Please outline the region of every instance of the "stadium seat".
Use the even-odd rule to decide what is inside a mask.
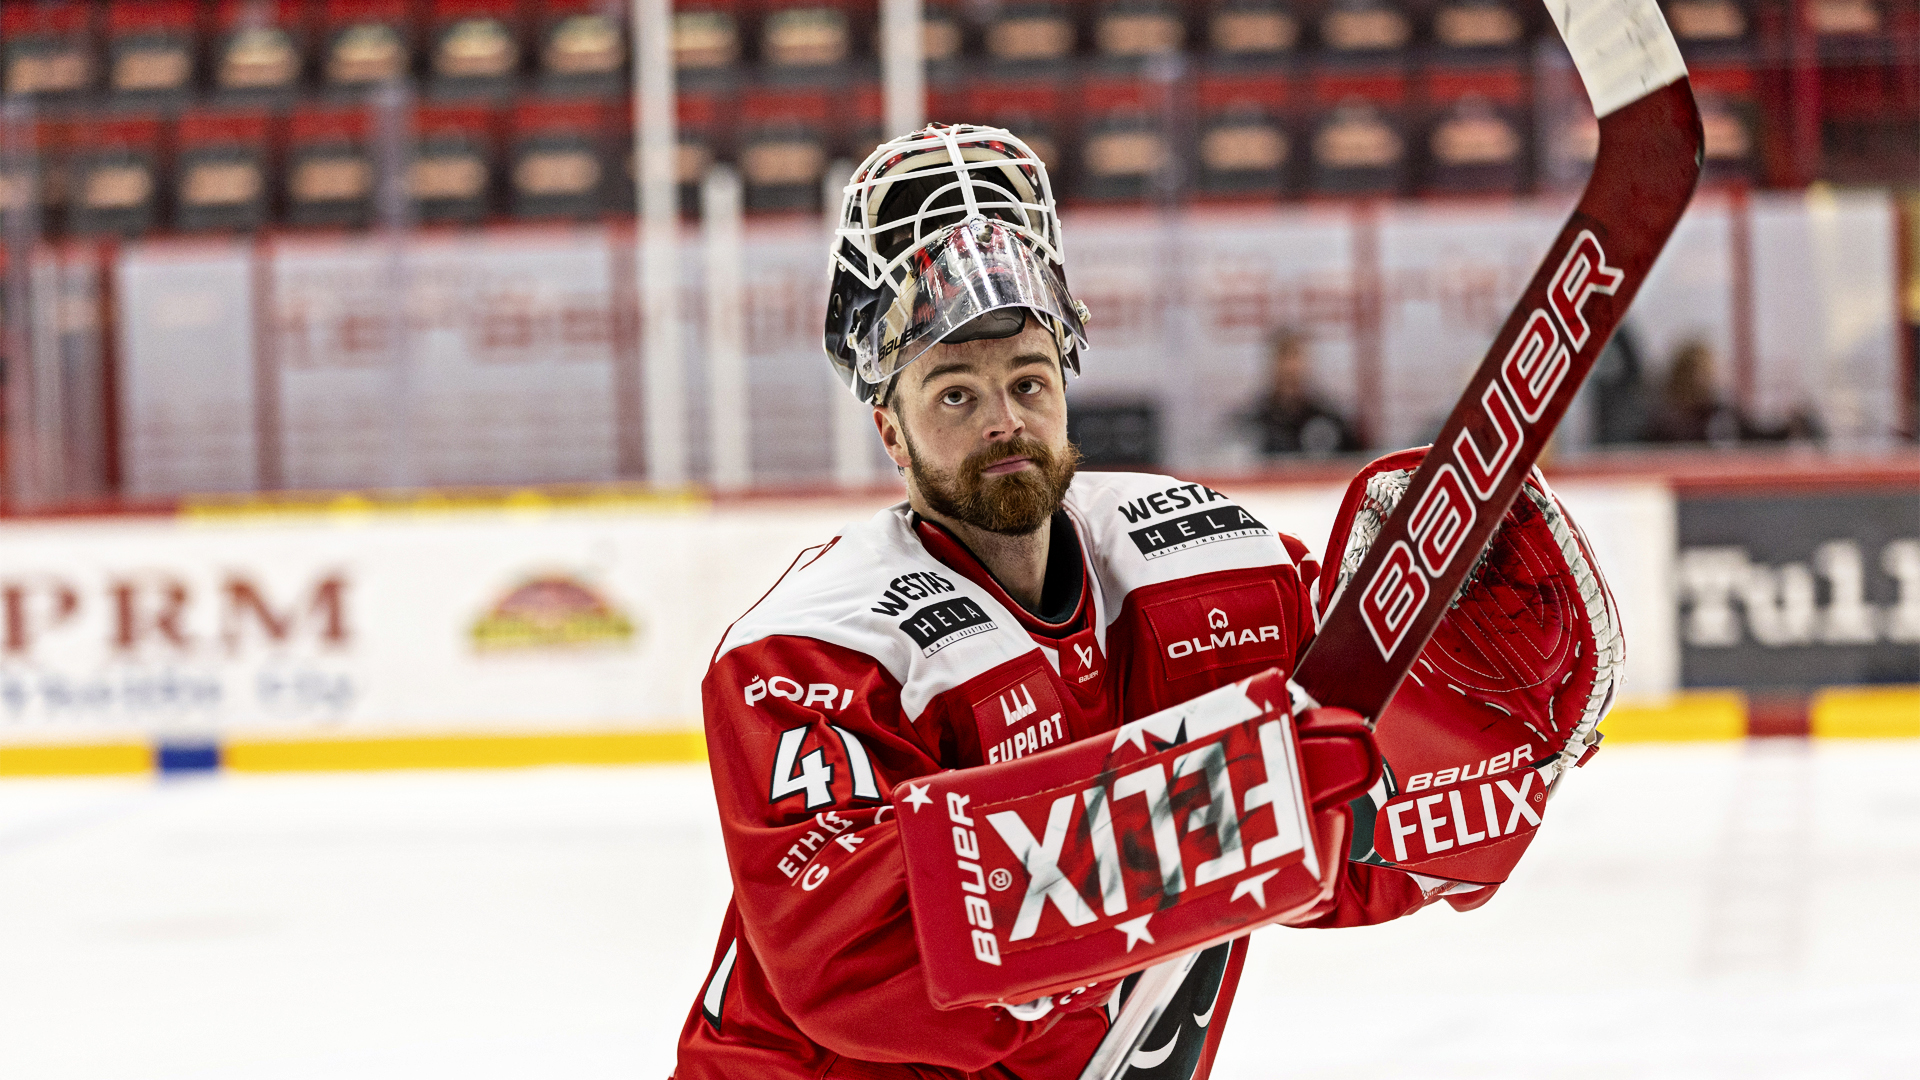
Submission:
[[[186,97],[193,87],[196,47],[197,6],[189,0],[116,0],[107,8],[107,89],[124,101],[151,103],[176,102]]]
[[[1386,0],[1332,0],[1320,15],[1317,28],[1319,41],[1323,51],[1347,55],[1378,54],[1402,50],[1410,44],[1413,36],[1412,20],[1403,8]]]
[[[923,55],[929,67],[930,77],[951,76],[953,69],[957,68],[965,55],[966,45],[966,30],[958,4],[950,0],[927,0],[923,7],[922,44]]]
[[[217,14],[217,37],[212,49],[210,79],[216,93],[226,97],[274,101],[288,99],[299,88],[305,63],[309,30],[303,7],[297,0],[223,0]]]
[[[1756,85],[1752,70],[1743,64],[1721,65],[1695,62],[1689,69],[1702,119],[1704,160],[1703,183],[1731,182],[1750,183],[1758,179],[1760,142],[1757,127]]]
[[[813,212],[819,208],[820,188],[831,145],[831,99],[825,92],[755,88],[743,94],[739,115],[742,126],[737,155],[745,187],[745,208],[754,212]]]
[[[67,121],[43,120],[18,125],[11,135],[19,156],[0,158],[0,215],[13,215],[31,206],[38,214],[26,222],[28,230],[42,232],[58,227],[66,191],[66,160],[69,151],[72,125]]]
[[[366,112],[357,108],[308,106],[295,111],[289,121],[284,184],[287,221],[296,225],[343,227],[363,226],[371,220],[374,185],[374,163],[368,147],[368,120]]]
[[[1290,176],[1295,140],[1288,123],[1289,87],[1287,78],[1278,71],[1263,75],[1210,75],[1200,79],[1197,88],[1196,192],[1202,196],[1275,199],[1291,190]]]
[[[1526,18],[1518,8],[1507,0],[1452,0],[1435,7],[1430,26],[1433,45],[1441,54],[1468,55],[1516,55],[1524,44],[1526,33]]]
[[[157,226],[160,201],[162,122],[157,116],[139,115],[83,121],[75,126],[68,168],[67,231],[76,235],[115,234],[135,237]]]
[[[1056,66],[1074,52],[1077,34],[1071,10],[1063,4],[1047,2],[1043,0],[1017,0],[998,9],[986,29],[985,40],[987,56],[992,64],[1002,68],[1027,69]]]
[[[710,166],[728,155],[732,147],[730,125],[722,121],[737,113],[737,98],[730,93],[684,92],[678,96],[674,174],[681,214],[694,218],[699,215],[701,185]],[[633,103],[630,97],[609,112],[610,143],[616,148],[612,157],[620,163],[614,182],[607,188],[605,206],[609,213],[628,218],[635,214],[637,202],[638,161],[632,122]]]
[[[513,216],[523,219],[562,218],[586,219],[598,215],[607,203],[609,182],[614,176],[607,144],[608,104],[594,99],[522,102],[514,108],[508,174]]]
[[[1221,0],[1208,12],[1206,38],[1208,47],[1214,59],[1268,61],[1295,51],[1301,39],[1300,21],[1293,5],[1283,0]]]
[[[1097,55],[1104,61],[1136,62],[1159,56],[1170,56],[1183,52],[1186,41],[1186,29],[1181,8],[1170,0],[1098,0],[1093,19],[1093,41]]]
[[[1397,66],[1360,67],[1323,63],[1309,77],[1315,118],[1310,145],[1310,190],[1321,195],[1393,195],[1405,188],[1409,172],[1409,143],[1406,112],[1406,78]]]
[[[734,5],[726,0],[692,0],[686,5],[676,5],[673,18],[673,50],[676,69],[682,74],[730,68],[741,59],[740,24]]]
[[[38,4],[12,3],[0,7],[0,87],[3,93],[53,101],[74,98],[93,88],[99,75],[90,32],[90,7],[80,2]]]
[[[1425,108],[1426,165],[1421,190],[1435,194],[1516,194],[1524,182],[1527,158],[1524,113],[1525,78],[1519,67],[1503,65],[1479,66],[1434,64],[1426,68],[1421,75],[1421,95]]]
[[[485,105],[435,105],[418,108],[413,119],[415,147],[407,178],[407,189],[419,221],[423,223],[475,223],[486,219],[491,209],[497,142],[494,131],[495,112]]]
[[[255,230],[267,223],[270,204],[271,122],[267,113],[248,111],[205,110],[189,112],[181,117],[176,125],[172,226],[181,231]]]
[[[428,37],[429,49],[428,68],[431,92],[440,97],[471,96],[502,97],[518,87],[525,30],[521,0],[432,0]]]
[[[763,75],[804,75],[837,68],[854,56],[857,45],[847,6],[823,0],[773,0],[760,12],[758,54]]]
[[[1175,150],[1163,121],[1165,87],[1134,79],[1088,79],[1081,88],[1079,112],[1083,125],[1080,135],[1080,153],[1072,191],[1079,200],[1099,202],[1134,201],[1168,193],[1165,183],[1173,177],[1169,170]]]
[[[1700,46],[1743,41],[1751,35],[1752,17],[1745,0],[1666,0],[1663,6],[1665,16],[1676,39],[1684,49]]]
[[[414,31],[411,8],[407,0],[325,0],[322,14],[320,71],[323,84],[332,91],[357,92],[391,81],[407,79],[410,74]]]
[[[536,20],[538,26],[536,67],[541,91],[553,95],[614,94],[624,90],[629,34],[619,12],[626,5],[610,5],[598,0],[542,0]]]

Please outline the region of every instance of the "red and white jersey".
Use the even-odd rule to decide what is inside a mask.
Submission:
[[[1308,584],[1319,574],[1298,540],[1277,534],[1218,491],[1155,474],[1092,473],[1075,478],[1054,527],[1054,546],[1077,545],[1081,570],[1079,601],[1059,623],[1044,622],[1012,600],[962,544],[900,504],[802,554],[772,590],[725,634],[702,686],[711,766],[735,889],[709,974],[681,1034],[678,1080],[719,1078],[916,1077],[1070,1080],[1079,1073],[1109,1025],[1099,992],[1027,1021],[1001,1008],[935,1009],[923,983],[889,791],[905,779],[1012,758],[1100,733],[1270,667],[1290,668],[1314,630]],[[1400,871],[1353,863],[1325,926],[1383,921],[1423,906],[1419,885]],[[1237,948],[1213,1013],[1207,1058],[1229,1008],[1243,950]],[[1072,571],[1056,554],[1048,575]]]

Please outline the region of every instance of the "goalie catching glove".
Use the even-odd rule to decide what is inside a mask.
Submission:
[[[1351,858],[1455,882],[1494,884],[1504,881],[1539,827],[1549,794],[1565,770],[1584,761],[1599,744],[1598,723],[1610,706],[1624,655],[1617,610],[1585,538],[1537,470],[1533,471],[1441,624],[1376,724],[1375,735],[1385,762],[1384,774],[1368,795],[1353,803],[1355,824]],[[1336,520],[1317,592],[1322,609],[1353,574],[1426,452],[1411,449],[1378,459],[1352,481]]]

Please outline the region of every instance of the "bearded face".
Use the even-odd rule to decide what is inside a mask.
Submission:
[[[1068,442],[1056,452],[1037,440],[1024,436],[985,446],[969,455],[954,470],[944,470],[929,464],[914,446],[911,435],[903,429],[911,461],[910,469],[917,488],[933,511],[989,532],[1011,536],[1030,535],[1048,523],[1060,507],[1079,464],[1079,452]],[[1034,467],[999,476],[987,476],[985,471],[996,463],[1015,457],[1028,457]]]

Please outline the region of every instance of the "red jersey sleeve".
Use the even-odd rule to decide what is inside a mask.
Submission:
[[[715,663],[703,684],[705,723],[712,771],[743,933],[764,968],[776,1001],[806,1036],[830,1051],[861,1061],[921,1063],[974,1071],[1001,1060],[1060,1021],[1059,1011],[1028,1023],[998,1008],[935,1009],[928,999],[916,944],[896,826],[886,794],[900,781],[940,770],[938,747],[926,745],[902,712],[898,685],[878,662],[857,652],[803,637],[773,637],[733,649]]]

